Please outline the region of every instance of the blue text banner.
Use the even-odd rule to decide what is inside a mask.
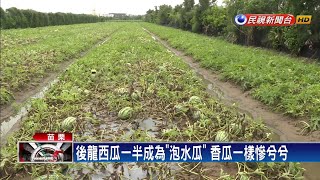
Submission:
[[[195,143],[183,142],[150,142],[146,143],[138,142],[117,142],[91,143],[73,142],[73,148],[74,162],[320,162],[320,143],[282,143],[278,142],[264,143],[243,142],[239,143],[233,142],[234,143],[199,142]]]

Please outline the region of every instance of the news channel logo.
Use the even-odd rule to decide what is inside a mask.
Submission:
[[[287,17],[288,19],[288,16],[292,16],[294,18],[291,14],[272,14],[274,15],[267,14],[245,14],[247,15],[241,14],[237,14],[239,15],[236,15],[234,20],[237,25],[242,26],[246,25],[248,21],[248,17],[250,19],[248,23],[253,24],[257,26],[264,26],[268,25],[275,26],[284,25],[288,24],[286,20]],[[290,22],[291,25],[296,24],[311,24],[312,16],[313,15],[297,15],[295,19],[297,19],[291,23]],[[260,21],[260,22],[256,20],[258,15],[260,16],[258,17],[264,17],[263,20],[265,21]],[[250,23],[251,17],[253,17],[253,22]],[[271,17],[268,23],[268,20],[269,17]],[[275,15],[275,20],[274,22],[274,17]],[[264,20],[267,19],[267,21]],[[285,19],[284,21],[282,20]],[[281,20],[280,22],[278,21]]]
[[[296,24],[311,24],[312,15],[297,15],[296,20]]]
[[[241,25],[241,26],[246,24],[247,20],[247,17],[246,16],[242,14],[239,14],[235,16],[235,22],[237,25]]]
[[[18,155],[19,159],[18,160],[19,163],[71,163],[72,161],[72,143],[66,143],[58,142],[54,143],[40,142],[19,142],[18,151]]]

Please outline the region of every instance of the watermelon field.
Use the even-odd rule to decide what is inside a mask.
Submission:
[[[17,164],[17,142],[31,140],[35,132],[73,132],[75,141],[90,142],[117,141],[145,142],[154,141],[278,141],[272,127],[267,126],[262,119],[256,119],[238,109],[237,105],[229,105],[209,93],[206,82],[185,61],[184,57],[178,55],[158,41],[154,36],[167,42],[172,48],[183,52],[206,70],[221,75],[220,81],[230,81],[255,99],[270,108],[270,112],[293,120],[288,125],[296,124],[298,131],[296,136],[310,138],[315,141],[319,141],[320,111],[320,65],[266,50],[238,46],[220,40],[175,29],[142,22],[108,22],[102,23],[46,27],[14,30],[3,30],[1,34],[1,109],[14,106],[21,93],[33,91],[46,77],[56,74],[59,80],[46,91],[43,98],[30,99],[30,108],[27,115],[19,123],[19,127],[2,136],[0,173],[2,179],[216,179],[225,180],[242,179],[307,179],[306,174],[317,178],[317,166],[309,168],[299,163],[132,163],[44,164]],[[287,139],[292,142],[297,139]]]
[[[220,72],[223,79],[232,81],[240,85],[243,90],[251,91],[252,96],[273,108],[276,111],[281,111],[286,114],[296,117],[301,117],[306,116],[312,119],[310,126],[311,130],[318,130],[320,123],[320,68],[319,63],[315,62],[311,63],[305,63],[306,60],[292,58],[287,55],[280,55],[274,52],[257,48],[249,48],[231,44],[221,40],[209,38],[204,36],[171,28],[149,24],[145,26],[157,35],[170,43],[174,47],[182,50],[194,57],[194,59],[200,62],[203,67],[210,69],[216,72]]]
[[[107,25],[96,23],[98,24],[82,25],[66,26],[51,27],[32,29],[8,30],[9,31],[4,30],[1,35],[1,58],[5,60],[2,63],[0,99],[1,99],[1,105],[9,104],[15,98],[14,93],[22,90],[28,86],[26,85],[34,85],[38,82],[33,81],[36,77],[40,81],[48,72],[52,72],[58,68],[58,65],[66,60],[77,57],[81,52],[90,47],[96,42],[105,38],[117,28],[116,25]]]

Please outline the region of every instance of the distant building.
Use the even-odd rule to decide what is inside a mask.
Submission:
[[[109,14],[101,14],[101,16],[106,17],[113,17],[113,15]]]
[[[108,17],[119,18],[120,18],[128,16],[124,13],[110,13],[109,12]]]

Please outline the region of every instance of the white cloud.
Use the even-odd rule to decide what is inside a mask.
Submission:
[[[124,13],[138,15],[138,14],[143,15],[149,9],[154,9],[154,6],[158,6],[164,4],[170,5],[174,6],[183,2],[183,0],[89,0],[30,0],[1,0],[1,7],[5,9],[12,7],[15,7],[21,9],[31,9],[42,12],[62,12],[81,13],[92,14],[94,9],[98,14],[115,13]],[[198,2],[198,0],[195,1]]]

